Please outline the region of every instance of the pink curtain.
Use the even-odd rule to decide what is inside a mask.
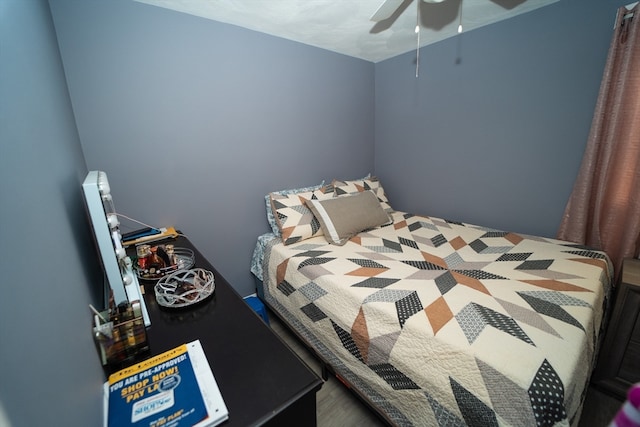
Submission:
[[[614,265],[616,278],[618,278],[623,258],[637,256],[636,245],[640,236],[640,3],[630,11],[623,7],[618,10],[617,19],[597,102],[589,137],[579,173],[569,200],[557,235],[559,239],[566,240],[603,250],[608,254]]]

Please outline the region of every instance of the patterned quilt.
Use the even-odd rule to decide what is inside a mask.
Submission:
[[[333,368],[362,394],[393,424],[435,426],[560,426],[577,425],[595,355],[604,306],[609,293],[612,269],[606,254],[556,240],[504,232],[437,218],[394,212],[392,225],[361,233],[343,246],[329,245],[322,236],[285,246],[278,238],[267,244],[263,263],[265,299],[270,306],[280,312]]]

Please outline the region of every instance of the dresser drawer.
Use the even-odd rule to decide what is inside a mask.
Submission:
[[[640,382],[640,316],[637,316],[635,324],[632,333],[620,366],[619,376],[630,383]]]
[[[627,391],[632,384],[640,381],[640,260],[634,259],[624,260],[622,279],[616,292],[613,309],[593,377],[593,384],[623,400]]]

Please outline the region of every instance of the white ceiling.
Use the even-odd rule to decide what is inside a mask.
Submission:
[[[401,5],[390,18],[376,23],[369,19],[385,0],[134,0],[139,2],[174,10],[242,27],[374,62],[380,61],[416,49],[418,37],[414,31],[417,20],[419,3],[421,28],[419,45],[424,46],[456,35],[460,17],[459,13],[462,4],[462,23],[465,32],[486,25],[502,20],[554,3],[560,0],[447,0],[437,4],[427,3],[420,0],[397,0]]]

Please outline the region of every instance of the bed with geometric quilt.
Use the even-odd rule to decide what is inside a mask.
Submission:
[[[277,228],[258,240],[251,270],[260,280],[259,295],[337,375],[393,426],[577,426],[594,362],[612,278],[611,262],[604,253],[557,240],[495,230],[480,226],[392,210],[379,181],[374,176],[352,181],[335,181],[330,185],[268,195]],[[370,194],[365,201],[351,197],[364,192],[373,194],[385,216],[344,232],[343,218],[380,215],[378,208],[372,208]]]

